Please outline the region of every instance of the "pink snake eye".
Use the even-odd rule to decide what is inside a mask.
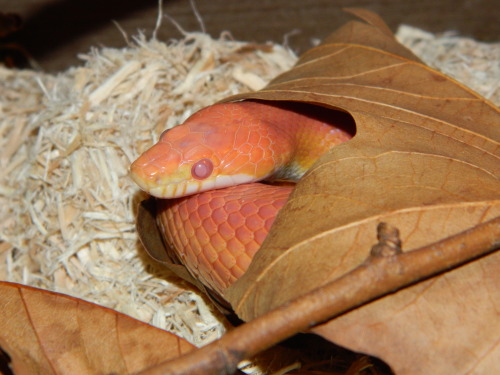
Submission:
[[[205,179],[210,176],[213,170],[213,163],[208,159],[202,159],[200,160],[194,164],[191,170],[192,177],[196,179],[201,180]]]

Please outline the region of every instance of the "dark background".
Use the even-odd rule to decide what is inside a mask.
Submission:
[[[500,41],[500,5],[498,0],[418,0],[414,1],[394,0],[196,0],[195,4],[203,20],[207,32],[217,38],[223,30],[229,30],[236,40],[260,42],[272,41],[282,43],[288,33],[288,43],[297,52],[303,52],[312,45],[312,40],[323,38],[351,17],[342,12],[341,7],[360,7],[372,10],[381,15],[394,32],[401,23],[409,24],[432,32],[455,30],[463,35],[484,41]],[[76,55],[81,52],[87,52],[91,46],[121,47],[126,45],[124,38],[113,21],[117,22],[130,36],[136,34],[138,29],[144,30],[149,37],[155,27],[158,11],[158,0],[0,0],[0,12],[18,14],[22,20],[22,28],[0,39],[0,46],[5,54],[6,46],[20,46],[30,53],[45,71],[58,71],[79,63]],[[163,0],[163,12],[173,18],[187,31],[200,31],[201,27],[194,14],[189,0]],[[165,18],[157,36],[161,40],[179,38],[182,34]]]

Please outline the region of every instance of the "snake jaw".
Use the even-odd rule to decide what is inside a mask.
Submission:
[[[197,153],[190,156],[192,160],[178,157],[179,153],[169,144],[160,141],[134,161],[130,168],[130,176],[142,190],[158,198],[176,198],[194,194],[207,190],[218,189],[239,184],[254,182],[267,177],[272,171],[260,175],[252,166],[246,169],[235,170],[233,165],[234,159],[231,154],[228,161],[223,157],[213,154],[209,156],[207,152]],[[205,179],[193,173],[193,167],[202,161],[210,161],[210,173]],[[241,155],[236,152],[236,156]]]
[[[181,167],[173,174],[167,176],[159,174],[151,176],[145,176],[140,169],[133,164],[130,173],[131,177],[138,186],[152,196],[163,199],[177,198],[195,194],[204,191],[222,188],[239,184],[247,183],[256,181],[256,177],[247,174],[225,175],[215,175],[204,180],[199,180],[191,178],[190,167],[188,164]]]
[[[203,191],[222,188],[239,184],[253,182],[258,180],[255,175],[246,173],[228,174],[221,173],[219,169],[220,165],[215,165],[214,169],[210,176],[204,179],[200,179],[193,176],[192,170],[194,163],[187,161],[177,161],[174,154],[169,153],[170,149],[165,147],[163,143],[158,143],[139,157],[130,167],[130,176],[135,183],[143,190],[152,196],[163,199],[177,198],[195,194]]]

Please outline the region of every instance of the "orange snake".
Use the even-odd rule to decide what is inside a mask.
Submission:
[[[268,233],[277,213],[283,206],[292,190],[291,186],[275,186],[255,182],[263,180],[285,180],[298,181],[317,159],[334,146],[350,139],[353,135],[345,121],[332,120],[333,110],[299,103],[243,101],[212,105],[194,114],[182,124],[164,132],[157,143],[139,157],[130,167],[131,177],[145,191],[158,198],[181,198],[160,200],[159,223],[165,239],[175,250],[186,267],[195,277],[214,290],[221,292],[243,274]]]

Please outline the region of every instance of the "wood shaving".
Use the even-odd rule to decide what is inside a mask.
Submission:
[[[268,81],[295,63],[297,57],[286,47],[271,44],[259,45],[231,40],[226,33],[216,40],[203,33],[186,33],[184,39],[164,42],[138,35],[125,49],[100,48],[81,55],[82,65],[54,75],[31,71],[8,70],[0,66],[0,279],[65,293],[114,309],[174,333],[197,345],[204,345],[223,335],[224,328],[220,318],[197,293],[149,259],[139,243],[135,229],[136,206],[145,196],[128,177],[128,165],[142,152],[155,142],[163,130],[182,122],[197,110],[230,95],[263,87]],[[397,37],[426,62],[476,90],[499,105],[500,101],[500,43],[486,44],[448,34],[438,36],[402,25]]]

